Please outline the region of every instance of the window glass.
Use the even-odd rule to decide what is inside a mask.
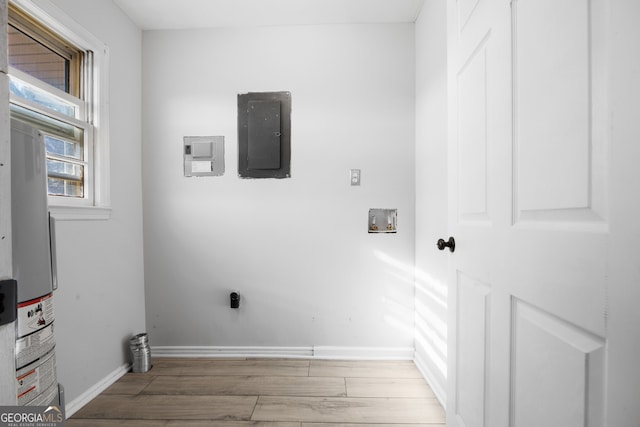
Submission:
[[[84,156],[83,157],[82,147],[80,143],[66,140],[47,135],[45,137],[46,151],[52,155],[56,155],[61,156],[68,157],[73,159],[82,160]]]
[[[91,56],[90,51],[84,51],[67,42],[64,38],[30,16],[22,10],[10,3],[9,9],[8,48],[10,87],[10,106],[12,116],[29,124],[40,130],[45,140],[47,161],[48,193],[52,196],[61,196],[67,199],[80,199],[92,203],[92,192],[88,178],[92,174],[93,166],[91,157],[94,129],[86,115],[86,100],[83,96],[81,76],[86,65],[84,59]]]
[[[70,60],[52,50],[43,44],[28,36],[13,26],[9,24],[8,35],[8,53],[9,65],[26,73],[63,91],[69,93],[70,89],[69,82]]]
[[[48,181],[48,191],[51,195],[75,197],[83,197],[84,193],[84,188],[83,184],[84,176],[84,166],[57,160],[47,159]]]
[[[81,128],[72,124],[49,116],[43,113],[12,103],[10,106],[12,117],[15,117],[45,132],[57,135],[61,137],[77,141],[82,143],[84,130]]]
[[[48,108],[52,110],[71,117],[77,117],[77,106],[74,104],[66,101],[46,91],[25,82],[14,76],[10,76],[10,92],[15,95],[21,98],[35,103]]]
[[[63,196],[83,199],[86,195],[86,176],[88,164],[84,141],[85,131],[81,128],[16,105],[11,103],[12,116],[35,126],[43,132],[46,149],[48,182],[48,194],[55,196]]]

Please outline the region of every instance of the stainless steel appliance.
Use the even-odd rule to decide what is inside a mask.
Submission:
[[[13,270],[14,278],[17,282],[17,308],[16,377],[18,385],[18,405],[55,405],[64,406],[63,392],[57,381],[55,357],[54,312],[54,291],[57,287],[55,247],[55,225],[49,213],[47,197],[47,164],[44,138],[36,128],[12,118],[11,123],[11,180]]]

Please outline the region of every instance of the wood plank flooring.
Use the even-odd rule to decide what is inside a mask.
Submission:
[[[153,360],[153,368],[145,374],[127,374],[76,413],[67,423],[68,427],[103,427],[110,426],[155,427],[159,426],[174,427],[327,427],[331,426],[360,427],[367,425],[379,427],[405,426],[420,427],[445,427],[444,411],[412,362],[408,361],[341,361],[286,359],[204,359],[158,358]]]

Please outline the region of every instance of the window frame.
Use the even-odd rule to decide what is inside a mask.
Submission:
[[[56,111],[29,100],[25,99],[10,92],[10,103],[33,112],[70,125],[83,131],[82,146],[83,155],[81,161],[72,160],[68,163],[82,164],[85,172],[83,180],[84,196],[80,197],[61,196],[48,194],[49,205],[80,206],[93,206],[94,199],[93,176],[93,161],[95,157],[93,151],[95,128],[88,121],[81,118],[87,118],[86,109],[87,102],[73,96],[21,71],[9,66],[9,75],[14,78],[43,91],[68,103],[73,105],[75,110],[75,117],[70,116]],[[41,134],[64,139],[69,139],[69,137],[50,132],[45,129],[40,129]],[[47,159],[58,157],[47,153]],[[64,159],[57,159],[66,162]]]
[[[27,13],[16,7],[12,13],[11,9],[16,5],[13,1],[14,5],[10,6],[10,20],[9,25],[41,45],[53,53],[69,61],[69,94],[79,98],[81,97],[82,89],[83,49],[71,46],[57,33],[39,22]]]
[[[90,219],[102,220],[109,219],[111,214],[110,199],[110,180],[108,88],[108,73],[109,51],[106,45],[55,6],[44,2],[38,5],[28,0],[9,0],[10,5],[14,5],[40,25],[85,52],[84,65],[78,72],[84,73],[80,76],[81,87],[74,90],[84,92],[84,100],[77,113],[75,119],[59,113],[60,117],[55,117],[56,113],[15,96],[11,96],[11,102],[20,105],[27,103],[24,107],[37,111],[54,118],[68,122],[84,130],[85,136],[85,148],[86,161],[90,167],[85,179],[85,191],[88,197],[80,198],[48,195],[50,209],[54,217],[59,220]],[[45,88],[49,93],[76,104],[77,98],[9,66],[9,74],[36,87]]]

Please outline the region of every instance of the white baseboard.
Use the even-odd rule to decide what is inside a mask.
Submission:
[[[414,349],[409,347],[392,348],[382,347],[350,347],[328,346],[304,347],[247,347],[241,346],[237,347],[229,346],[151,346],[151,357],[169,357],[196,358],[200,357],[223,358],[305,358],[355,360],[413,360]]]
[[[312,347],[267,347],[245,346],[231,347],[233,346],[151,346],[151,356],[160,358],[165,357],[188,358],[245,358],[249,357],[262,358],[301,358],[312,357],[313,353]]]
[[[123,376],[130,370],[131,366],[130,364],[124,364],[113,371],[75,399],[72,401],[65,404],[65,414],[67,418],[69,418],[90,401],[96,397]]]
[[[348,347],[326,346],[318,346],[314,348],[314,357],[321,359],[361,360],[413,360],[414,349],[409,347]]]
[[[416,352],[413,359],[416,366],[421,373],[425,380],[429,385],[443,408],[446,408],[446,384],[441,384],[440,382],[436,381],[436,377],[433,375],[432,371],[422,357]]]

